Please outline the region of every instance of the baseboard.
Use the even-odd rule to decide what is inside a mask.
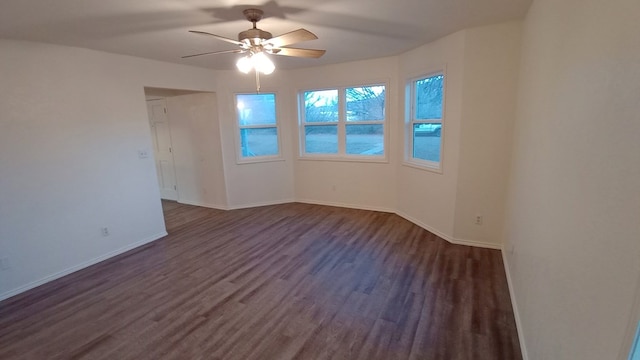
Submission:
[[[195,201],[190,201],[178,200],[177,202],[182,204],[196,206],[210,208],[220,210],[229,210],[229,208],[225,205],[220,205],[204,203],[199,202]]]
[[[528,360],[528,353],[526,349],[525,341],[523,333],[522,323],[520,317],[516,300],[513,284],[509,268],[505,249],[502,249],[501,253],[503,258],[503,263],[507,280],[511,301],[513,311],[516,324],[521,351],[523,360]]]
[[[263,202],[253,203],[243,204],[228,206],[226,210],[233,210],[240,209],[257,207],[275,205],[290,203],[292,203],[296,201],[293,199],[282,199],[284,200],[279,200]]]
[[[326,201],[322,201],[307,199],[300,199],[298,198],[294,201],[296,202],[308,204],[328,206],[332,206],[344,208],[356,209],[361,210],[376,211],[388,213],[395,213],[395,211],[387,208],[382,207],[368,206],[355,205],[343,203],[334,202]]]
[[[107,253],[87,261],[50,275],[38,280],[19,287],[4,293],[0,294],[0,301],[4,300],[29,290],[49,282],[70,274],[118,255],[161,238],[167,235],[166,231],[163,232],[118,249]]]
[[[502,248],[500,244],[489,243],[470,240],[455,238],[443,233],[440,231],[402,212],[396,211],[395,213],[405,219],[417,225],[449,242],[453,244],[469,246],[492,249],[501,250]]]
[[[490,243],[471,240],[470,240],[455,238],[454,238],[447,240],[454,244],[461,245],[477,247],[484,248],[499,250],[502,250],[502,245],[500,244]]]

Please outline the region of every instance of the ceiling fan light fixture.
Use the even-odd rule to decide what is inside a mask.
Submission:
[[[260,52],[253,55],[252,58],[252,63],[256,70],[266,75],[273,73],[275,69],[274,63],[266,56],[264,52]]]
[[[236,61],[236,66],[240,72],[247,74],[252,70],[253,66],[253,64],[249,56],[244,56],[240,58],[239,58],[237,62]]]
[[[236,67],[243,73],[247,74],[253,69],[266,75],[273,73],[275,69],[274,63],[268,58],[264,52],[257,52],[259,53],[252,54],[239,58],[236,63]]]

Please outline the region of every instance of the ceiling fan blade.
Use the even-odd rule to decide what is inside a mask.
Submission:
[[[265,42],[266,44],[270,44],[277,48],[280,47],[300,42],[311,40],[318,39],[316,35],[305,29],[301,29],[295,30],[270,39]]]
[[[322,56],[327,50],[308,49],[292,48],[287,48],[283,47],[278,49],[273,49],[273,54],[280,55],[297,57],[312,58],[318,58]]]
[[[202,31],[189,30],[189,32],[203,35],[212,36],[220,40],[228,42],[233,44],[242,46],[244,44],[241,42],[225,37],[206,32]]]
[[[236,50],[231,50],[219,51],[209,52],[196,54],[184,56],[180,57],[183,58],[188,58],[200,56],[205,55],[217,54],[234,53],[241,53],[245,52],[245,50],[239,49],[234,49]]]

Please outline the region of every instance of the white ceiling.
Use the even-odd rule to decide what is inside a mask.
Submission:
[[[235,39],[238,33],[251,27],[241,11],[249,7],[257,7],[265,11],[265,16],[257,25],[275,36],[300,28],[305,28],[317,35],[320,39],[294,45],[300,47],[326,49],[327,53],[320,59],[302,59],[279,56],[274,59],[278,68],[298,68],[394,55],[398,54],[464,28],[494,23],[523,17],[532,0],[266,0],[249,0],[241,2],[232,0],[2,0],[0,7],[0,38],[33,41],[67,45],[215,69],[233,69],[238,54],[224,54],[181,59],[183,55],[212,51],[235,49],[234,45],[209,37],[188,33],[187,30],[200,30]]]

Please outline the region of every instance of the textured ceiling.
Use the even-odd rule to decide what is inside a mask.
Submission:
[[[180,56],[203,52],[235,49],[234,45],[216,39],[190,33],[186,30],[200,30],[235,39],[238,33],[251,27],[241,11],[254,6],[265,11],[265,15],[258,27],[276,36],[300,28],[305,28],[316,34],[320,39],[293,45],[299,47],[326,49],[327,53],[320,59],[302,59],[279,56],[274,59],[278,68],[298,68],[395,55],[464,28],[523,18],[532,0],[312,0],[248,1],[242,2],[227,0],[60,0],[52,1],[30,0],[2,0],[0,12],[0,38],[42,42],[73,46],[215,69],[233,69],[238,54],[223,54],[184,59]]]

